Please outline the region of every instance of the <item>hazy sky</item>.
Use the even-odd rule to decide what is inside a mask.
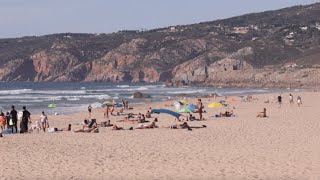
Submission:
[[[150,29],[160,27],[166,27],[171,25],[188,24],[225,18],[248,13],[277,9],[289,6],[319,2],[320,0],[0,0],[0,38],[11,37],[17,37],[31,35],[40,35],[65,32],[106,33],[127,29]]]

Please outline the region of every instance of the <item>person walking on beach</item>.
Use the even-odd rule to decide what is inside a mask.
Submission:
[[[13,128],[15,128],[17,134],[18,129],[17,128],[17,122],[18,120],[17,115],[17,111],[16,111],[14,106],[13,105],[11,106],[12,110],[10,112],[10,116],[12,120],[13,125],[11,126],[12,132],[13,134]]]
[[[297,103],[299,108],[300,106],[301,104],[302,106],[302,100],[300,96],[297,96]]]
[[[289,103],[291,104],[295,103],[293,102],[293,98],[292,94],[289,94]]]
[[[31,115],[29,111],[27,111],[25,106],[23,106],[23,112],[22,117],[21,128],[20,133],[27,133],[28,131],[28,125],[30,121],[31,123],[31,120],[30,115]]]
[[[197,106],[198,106],[199,120],[203,120],[202,119],[203,105],[200,98],[199,100],[198,98]]]
[[[90,104],[88,107],[88,117],[91,118],[92,108]]]
[[[10,124],[10,118],[11,120],[10,113],[8,112],[6,112],[6,118],[7,122],[6,125],[7,123],[7,128],[5,129],[10,129],[11,125]]]
[[[1,133],[0,131],[1,134],[2,132],[5,128],[6,124],[7,120],[6,122],[6,117],[2,111],[0,114],[0,129]]]
[[[44,133],[47,127],[48,120],[47,116],[44,111],[42,111],[42,115],[40,116],[41,120],[41,123],[42,127],[41,128],[43,129]]]
[[[278,97],[278,102],[280,108],[282,104],[282,96],[280,94]]]

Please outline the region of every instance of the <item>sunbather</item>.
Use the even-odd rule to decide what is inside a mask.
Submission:
[[[124,128],[120,127],[118,127],[118,126],[114,124],[112,130],[126,130]],[[129,130],[133,130],[133,127],[128,128],[130,129],[126,129]]]
[[[117,122],[125,122],[136,123],[140,120],[138,119],[130,119],[127,117],[123,118],[125,119],[117,120]]]
[[[114,124],[112,130],[123,130],[123,128],[122,127],[118,127],[118,126]]]
[[[192,126],[192,127],[187,124],[189,123],[185,122],[183,123],[178,125],[166,126],[168,127],[164,126],[163,125],[164,128],[177,129],[185,129],[192,130],[192,128],[207,128],[205,127],[207,126],[203,125],[200,127]]]
[[[79,132],[86,133],[99,133],[99,130],[96,126],[95,128],[81,129],[73,132],[77,133]]]
[[[96,124],[102,127],[109,127],[114,125],[110,123],[112,122],[109,120],[102,122],[100,124]]]
[[[234,116],[233,112],[231,111],[232,112],[227,111],[224,113],[220,113],[215,115],[215,117],[230,117]]]
[[[147,111],[145,118],[146,117],[147,118],[151,118],[151,114],[150,111]]]
[[[136,128],[137,129],[149,129],[158,128],[158,126],[154,123],[156,122],[152,122],[150,125],[146,125],[140,124],[142,125]]]
[[[262,118],[267,118],[268,116],[266,114],[266,107],[265,109],[264,107],[263,112],[259,112],[256,118],[259,118],[257,117]]]

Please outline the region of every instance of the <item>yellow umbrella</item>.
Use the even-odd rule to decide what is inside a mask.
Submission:
[[[113,104],[113,102],[109,101],[107,101],[102,104]]]
[[[213,102],[209,104],[208,107],[211,108],[215,108],[224,107],[224,105],[218,102]]]

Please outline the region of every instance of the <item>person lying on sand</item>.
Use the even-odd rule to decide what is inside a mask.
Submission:
[[[268,116],[266,114],[266,107],[265,109],[264,107],[263,112],[259,112],[256,118],[267,118]]]
[[[124,128],[120,127],[118,127],[118,126],[114,124],[112,130],[126,130]],[[127,130],[133,130],[133,127],[131,127]]]
[[[73,132],[77,133],[79,132],[86,133],[99,133],[99,129],[97,127],[95,128],[81,129]]]
[[[71,124],[69,124],[68,127],[62,129],[59,131],[71,131]]]
[[[205,128],[208,126],[204,125],[203,125],[200,127],[192,126],[194,127],[189,126],[187,122],[184,122],[184,123],[177,125],[167,126],[163,126],[163,128],[178,129],[185,129],[192,130],[192,128]]]
[[[230,117],[234,116],[233,112],[232,111],[228,112],[230,111],[226,111],[225,113],[220,113],[215,115],[215,117]]]
[[[118,126],[114,124],[112,130],[123,130],[123,128],[122,127],[118,127]]]
[[[117,120],[117,122],[123,122],[136,123],[140,120],[138,119],[130,119],[127,117],[123,118],[125,119]]]
[[[99,124],[97,124],[98,126],[103,127],[110,127],[114,125],[110,123],[112,122],[109,120],[105,121],[104,121]]]
[[[154,123],[156,122],[153,122],[149,125],[144,125],[142,124],[138,127],[135,129],[149,129],[158,128],[158,126]]]
[[[176,121],[181,122],[185,122],[187,120],[181,117],[183,116],[179,116],[178,118],[175,118],[174,123]]]

